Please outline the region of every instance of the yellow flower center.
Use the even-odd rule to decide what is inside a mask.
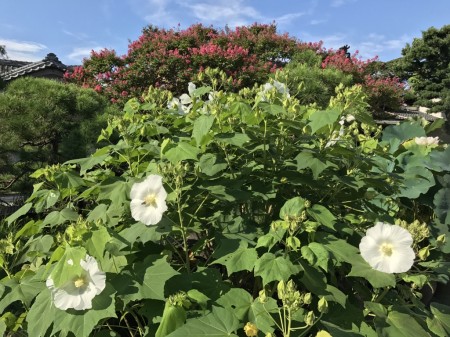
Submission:
[[[381,253],[387,256],[391,256],[393,252],[393,245],[389,243],[383,243],[380,247],[380,249]]]
[[[153,193],[148,195],[144,198],[144,202],[147,206],[151,206],[156,207],[157,205],[156,200],[157,198],[155,194]]]
[[[76,288],[80,288],[86,285],[87,283],[85,278],[83,277],[79,277],[74,280],[74,284]]]

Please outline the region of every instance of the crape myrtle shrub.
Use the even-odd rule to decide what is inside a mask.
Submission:
[[[423,297],[430,284],[445,284],[449,279],[449,244],[450,149],[434,138],[425,136],[439,125],[418,121],[388,127],[383,131],[373,122],[360,86],[345,88],[341,86],[325,110],[303,105],[277,80],[261,86],[232,93],[214,87],[189,84],[182,109],[171,109],[172,93],[151,87],[143,102],[133,99],[125,105],[124,114],[111,119],[99,139],[110,142],[88,157],[70,161],[58,167],[46,167],[34,172],[35,189],[25,205],[3,223],[1,246],[0,331],[27,332],[28,336],[155,336],[159,337],[256,336],[388,336],[449,336],[450,307],[439,298]],[[369,265],[361,255],[375,228],[395,228],[403,239],[400,243],[397,235],[383,238],[369,255],[393,270],[380,271],[379,266]],[[207,69],[205,84],[221,75]],[[400,258],[404,249],[411,258],[407,264]],[[408,245],[398,251],[399,244]]]
[[[287,34],[278,34],[275,25],[253,24],[254,25],[221,30],[199,24],[193,25],[185,30],[161,29],[151,26],[144,28],[141,37],[129,44],[128,53],[120,58],[114,51],[106,50],[91,53],[91,57],[84,60],[83,66],[77,67],[70,73],[66,73],[65,78],[70,82],[89,87],[103,93],[114,102],[124,103],[131,97],[140,97],[151,85],[172,91],[175,95],[183,93],[187,84],[208,67],[221,69],[233,80],[227,89],[236,91],[244,87],[249,87],[256,83],[263,83],[268,77],[270,73],[283,66],[294,54],[306,49],[321,50],[321,43],[302,43]]]
[[[327,52],[322,63],[322,68],[326,69],[330,68],[340,70],[347,74],[351,75],[355,84],[361,84],[368,98],[368,102],[373,112],[380,112],[388,110],[398,110],[403,102],[404,86],[400,79],[392,74],[382,72],[377,69],[379,66],[378,61],[378,56],[371,59],[363,60],[358,57],[358,50],[348,58],[344,50],[331,51]]]

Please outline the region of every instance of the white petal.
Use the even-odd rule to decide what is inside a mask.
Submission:
[[[190,96],[186,94],[182,94],[180,97],[180,101],[183,105],[187,105],[193,102],[192,101],[192,100]]]

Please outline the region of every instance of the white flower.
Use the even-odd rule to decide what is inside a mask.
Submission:
[[[161,219],[163,214],[167,209],[166,201],[167,193],[162,184],[162,176],[152,174],[146,178],[143,182],[134,184],[131,189],[130,195],[131,199],[130,207],[132,216],[135,220],[140,221],[146,225],[156,225]]]
[[[288,97],[290,97],[289,90],[286,85],[286,84],[276,81],[274,81],[273,85],[277,90],[280,93],[284,95],[284,94]]]
[[[46,282],[46,286],[50,289],[55,307],[62,310],[66,310],[70,308],[77,310],[84,310],[92,308],[92,302],[93,298],[104,290],[106,277],[105,273],[98,268],[97,260],[87,254],[85,260],[80,260],[80,265],[83,270],[82,275],[77,275],[61,287],[55,287],[53,280],[49,277]]]
[[[263,90],[257,94],[261,97],[261,101],[267,101],[268,97],[267,93],[274,88],[281,94],[287,96],[285,97],[290,97],[289,90],[286,85],[286,84],[276,81],[274,81],[273,84],[269,83],[265,83],[263,86]]]
[[[194,83],[190,82],[188,84],[188,88],[189,96],[192,96],[194,91],[196,90],[196,85]]]
[[[378,222],[375,226],[367,230],[366,236],[362,238],[359,247],[361,254],[364,259],[373,269],[387,273],[399,273],[408,271],[413,264],[415,256],[414,252],[411,246],[413,242],[411,234],[405,229],[397,225],[391,225],[386,223]]]
[[[434,145],[438,145],[439,143],[439,137],[415,137],[414,140],[417,145],[423,145],[427,146]]]

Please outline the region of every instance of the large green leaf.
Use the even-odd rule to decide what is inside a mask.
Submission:
[[[301,267],[295,265],[287,258],[281,256],[277,257],[271,253],[265,253],[261,258],[256,261],[255,265],[254,272],[256,276],[261,276],[263,280],[264,285],[276,280],[281,282],[281,280],[286,281],[293,275],[298,273],[301,269]]]
[[[435,185],[435,181],[433,175],[429,170],[424,167],[409,167],[402,175],[404,179],[400,188],[400,196],[406,197],[412,199],[418,198],[421,194],[425,194],[431,187]]]
[[[205,137],[209,132],[213,124],[215,119],[214,115],[201,115],[200,117],[195,120],[192,133],[192,137],[195,139],[197,146],[200,146],[204,145],[206,137]]]
[[[305,201],[303,198],[299,197],[295,197],[286,201],[282,207],[279,214],[280,219],[286,220],[284,219],[288,218],[298,218],[302,215],[302,211],[305,209]]]
[[[215,154],[211,153],[207,153],[201,156],[198,164],[200,168],[201,172],[209,176],[213,176],[222,171],[228,167],[227,163],[226,163],[218,158]]]
[[[330,125],[337,121],[341,113],[339,110],[330,110],[326,111],[316,111],[312,113],[309,117],[310,122],[307,124],[311,127],[311,131],[313,135],[317,130],[319,130],[328,125]]]
[[[431,337],[422,327],[412,316],[402,312],[396,311],[391,311],[388,315],[386,322],[388,326],[384,326],[381,328],[383,336],[390,337],[412,337],[410,336],[419,337]]]
[[[237,288],[232,288],[226,293],[217,300],[216,303],[228,310],[233,312],[236,317],[241,321],[246,319],[248,312],[253,303],[253,299],[252,295],[243,289]]]
[[[419,123],[415,122],[404,122],[397,125],[392,125],[385,128],[383,132],[382,141],[389,141],[394,139],[400,142],[417,137],[421,137],[426,136],[425,131]]]
[[[200,150],[197,148],[186,142],[179,142],[176,146],[171,148],[166,152],[164,154],[170,162],[174,163],[175,164],[181,161],[190,159],[195,160],[196,160]]]
[[[150,255],[143,262],[138,262],[133,266],[131,282],[132,282],[131,287],[128,285],[122,285],[127,287],[123,293],[123,297],[126,302],[144,299],[152,299],[163,300],[165,299],[164,292],[164,287],[167,280],[179,273],[173,269],[167,261],[165,256],[162,257],[158,255]],[[134,287],[134,292],[129,290]]]
[[[297,155],[295,159],[297,162],[297,169],[300,170],[307,168],[311,169],[314,179],[317,179],[322,172],[328,167],[335,167],[337,166],[328,161],[324,161],[318,158],[310,151],[304,150]]]
[[[321,205],[317,204],[316,204],[309,208],[307,209],[307,213],[312,217],[318,222],[323,225],[329,228],[334,229],[334,224],[336,220],[335,216],[325,207]]]
[[[431,318],[427,317],[426,321],[428,326],[431,331],[440,337],[445,337],[450,336],[450,307],[437,303],[431,303],[430,307],[433,317]]]
[[[450,188],[446,187],[448,188],[443,188],[438,191],[435,195],[433,200],[435,208],[435,212],[439,219],[441,223],[448,225],[450,225]]]
[[[43,226],[49,224],[52,226],[54,226],[65,223],[67,221],[76,221],[78,218],[78,214],[73,210],[69,208],[65,208],[60,211],[54,211],[48,214],[45,218],[41,226]]]
[[[28,212],[31,208],[33,204],[31,203],[27,203],[24,205],[15,212],[8,217],[7,216],[6,221],[10,224],[20,217],[28,213]]]
[[[212,312],[203,317],[199,318],[188,319],[186,324],[167,336],[168,337],[238,337],[235,333],[239,326],[239,321],[233,313],[232,311],[218,307],[213,307]]]
[[[255,248],[247,248],[247,243],[235,251],[220,258],[214,261],[214,263],[222,264],[222,265],[226,266],[227,271],[229,276],[230,274],[243,270],[252,271],[255,265],[256,260],[258,259],[258,255]]]

